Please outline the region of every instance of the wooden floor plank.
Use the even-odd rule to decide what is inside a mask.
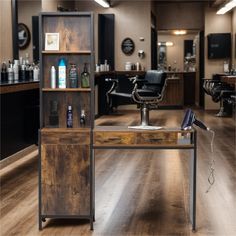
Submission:
[[[197,178],[197,231],[194,235],[191,231],[188,212],[189,208],[189,164],[188,159],[190,151],[184,150],[96,150],[96,220],[93,233],[90,231],[88,221],[82,220],[48,220],[42,232],[38,231],[38,176],[37,157],[32,158],[18,166],[0,171],[1,183],[1,203],[0,236],[7,236],[12,235],[27,236],[48,235],[52,236],[93,235],[191,235],[236,236],[236,163],[235,140],[235,120],[231,118],[219,118],[214,116],[212,112],[206,112],[195,110],[196,116],[214,129],[216,133],[214,146],[215,170],[216,181],[209,193],[205,193],[208,187],[208,165],[212,156],[210,149],[211,134],[198,129],[198,155]],[[150,116],[152,124],[166,126],[179,126],[184,114],[182,110],[162,110],[158,111],[151,111]],[[137,125],[139,121],[139,112],[130,113],[126,111],[123,115],[103,116],[95,122],[101,125]]]

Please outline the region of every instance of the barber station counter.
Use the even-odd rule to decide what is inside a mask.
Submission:
[[[1,160],[33,144],[36,144],[37,142],[39,123],[39,81],[22,81],[18,82],[5,82],[0,84],[1,108],[1,154],[0,158]]]
[[[160,107],[165,108],[181,108],[185,105],[195,105],[195,88],[196,72],[171,72],[167,71],[167,79],[168,77],[167,85],[165,93],[163,100],[159,105]],[[110,71],[108,72],[101,72],[95,73],[95,84],[97,85],[98,101],[98,115],[108,114],[109,110],[107,102],[106,92],[110,89],[111,83],[105,81],[106,78],[115,78],[119,80],[120,87],[122,88],[122,92],[127,93],[131,93],[133,86],[132,82],[127,79],[137,75],[144,78],[146,71]],[[123,105],[132,103],[132,101],[122,101],[123,98],[119,98],[115,101],[116,105]]]

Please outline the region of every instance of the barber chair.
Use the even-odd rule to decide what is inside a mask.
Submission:
[[[225,117],[230,116],[232,112],[230,111],[233,110],[229,108],[230,105],[228,101],[229,101],[229,99],[234,93],[234,89],[225,83],[221,82],[219,76],[213,76],[213,79],[204,79],[203,88],[206,94],[210,95],[211,96],[213,101],[217,103],[218,102],[220,102],[220,111],[215,115],[218,117]]]
[[[108,81],[112,81],[113,83],[110,90],[107,93],[107,97],[109,104],[112,104],[111,100],[113,96],[119,96],[123,97],[123,96],[131,98],[135,103],[137,103],[140,108],[141,118],[141,127],[149,126],[149,110],[153,109],[158,107],[159,102],[162,101],[163,98],[166,85],[166,73],[160,71],[150,70],[148,71],[147,71],[145,76],[144,79],[139,79],[138,76],[130,78],[134,85],[133,90],[131,94],[116,92],[116,88],[118,85],[118,80],[108,79],[106,80]]]

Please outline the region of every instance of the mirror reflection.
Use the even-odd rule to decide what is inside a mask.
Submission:
[[[180,71],[195,72],[197,67],[196,62],[196,56],[199,56],[197,50],[199,50],[199,31],[185,31],[185,34],[181,35],[175,35],[175,32],[170,30],[165,30],[163,31],[158,31],[158,68],[169,71]]]

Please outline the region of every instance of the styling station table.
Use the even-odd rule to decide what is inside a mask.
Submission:
[[[192,226],[192,230],[195,231],[196,225],[196,176],[197,154],[197,135],[196,130],[193,129],[185,131],[177,128],[169,129],[171,128],[165,128],[157,130],[149,130],[131,129],[127,127],[123,126],[97,126],[94,128],[93,147],[95,149],[182,149],[191,150],[191,156],[189,157],[190,167],[190,208],[190,219]]]

